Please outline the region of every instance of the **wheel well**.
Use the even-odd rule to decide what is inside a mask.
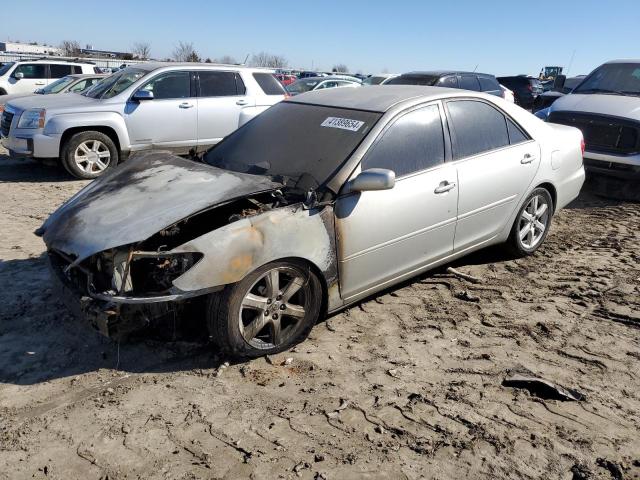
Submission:
[[[1,88],[0,89],[0,95],[5,95],[7,94],[6,90],[5,90]]]
[[[120,155],[121,149],[119,142],[118,137],[114,129],[110,127],[104,126],[84,126],[82,127],[75,127],[65,130],[62,136],[60,144],[60,148],[59,157],[62,153],[64,146],[70,137],[77,133],[88,131],[97,131],[106,135],[113,141],[116,146]]]
[[[552,198],[554,211],[556,210],[557,200],[557,193],[555,187],[550,183],[543,183],[539,185],[535,188],[543,188],[547,190],[550,194]]]

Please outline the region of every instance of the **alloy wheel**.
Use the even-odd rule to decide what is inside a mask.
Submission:
[[[518,224],[518,237],[523,247],[529,250],[534,249],[540,242],[544,236],[549,223],[550,209],[546,198],[541,195],[534,195],[523,210],[520,216]]]
[[[86,140],[78,145],[74,152],[74,160],[79,169],[89,174],[94,174],[102,172],[108,168],[111,158],[111,153],[106,145],[99,140]]]
[[[290,267],[276,267],[264,273],[249,289],[243,297],[239,313],[239,322],[240,332],[245,341],[253,347],[259,349],[271,349],[285,343],[297,334],[300,326],[310,310],[311,291],[309,287],[308,274],[301,269]]]

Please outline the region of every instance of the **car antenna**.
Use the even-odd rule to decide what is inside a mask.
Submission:
[[[244,61],[243,61],[242,65],[246,65],[249,57],[249,54],[247,54]]]

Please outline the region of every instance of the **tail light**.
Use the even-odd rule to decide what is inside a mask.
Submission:
[[[583,156],[584,156],[585,150],[586,145],[585,144],[584,138],[582,138],[581,141],[581,151]]]

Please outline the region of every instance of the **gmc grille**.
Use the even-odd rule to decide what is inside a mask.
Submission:
[[[548,120],[550,122],[576,127],[582,131],[585,141],[586,149],[590,151],[626,155],[638,153],[640,149],[640,124],[627,119],[602,115],[583,113],[558,111],[550,114]]]
[[[3,136],[8,137],[11,125],[14,115],[14,114],[5,110],[2,115],[1,119],[0,120],[0,132],[1,132]]]

